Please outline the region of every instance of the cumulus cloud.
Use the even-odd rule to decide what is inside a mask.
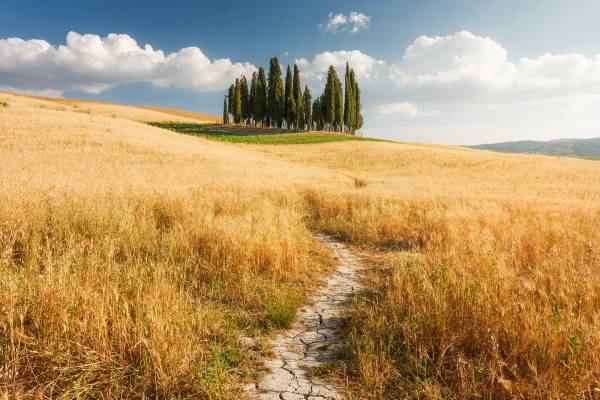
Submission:
[[[402,62],[391,67],[391,78],[399,87],[412,86],[434,86],[438,87],[467,84],[472,87],[495,88],[506,86],[513,78],[515,74],[515,68],[507,59],[507,51],[500,45],[489,38],[479,37],[467,32],[460,32],[451,36],[430,38],[426,36],[418,37],[404,52]]]
[[[110,34],[103,38],[97,35],[68,32],[65,45],[53,45],[43,40],[25,40],[18,38],[0,39],[0,86],[17,88],[22,91],[39,92],[49,91],[59,93],[68,90],[78,90],[90,93],[98,93],[118,84],[137,82],[149,82],[158,86],[170,86],[205,91],[224,89],[237,75],[250,74],[257,68],[248,63],[234,63],[227,59],[210,60],[198,47],[190,47],[168,54],[147,44],[143,48],[131,37],[125,34]]]
[[[434,110],[426,111],[422,110],[414,104],[409,102],[399,102],[382,104],[374,106],[370,109],[374,114],[388,115],[392,115],[391,114],[409,117],[423,117],[432,116],[440,114],[439,110]]]
[[[484,100],[493,102],[514,101],[532,101],[577,94],[600,94],[600,55],[591,59],[579,54],[565,54],[561,55],[545,54],[537,58],[523,58],[513,62],[509,59],[507,50],[500,44],[488,37],[482,37],[465,31],[443,37],[420,36],[405,50],[401,62],[390,65],[389,77],[399,90],[415,98],[431,101],[477,101]]]
[[[448,141],[466,141],[477,142],[480,135],[491,132],[503,139],[502,132],[517,131],[537,132],[543,124],[539,118],[549,121],[545,129],[555,131],[564,126],[576,126],[576,121],[590,121],[581,132],[598,132],[592,122],[600,104],[600,56],[589,57],[579,54],[547,54],[514,59],[502,44],[492,38],[464,31],[445,36],[420,36],[405,48],[388,54],[385,61],[359,50],[345,51],[330,51],[316,54],[312,59],[300,58],[295,60],[301,70],[303,78],[317,94],[322,90],[328,66],[334,64],[342,80],[346,61],[355,69],[361,89],[367,126],[372,129],[394,124],[403,124],[415,132],[426,131],[436,123],[442,123],[434,130],[455,132],[456,138]],[[459,139],[465,132],[470,132],[468,139]]]
[[[301,70],[304,76],[321,80],[325,78],[329,66],[332,65],[340,72],[342,72],[347,62],[353,68],[358,79],[369,80],[376,77],[380,68],[385,67],[385,62],[374,58],[358,50],[344,51],[325,52],[316,54],[312,61],[310,61],[304,58],[296,59],[295,62]]]
[[[370,28],[371,18],[363,13],[353,11],[348,15],[342,14],[344,13],[336,14],[330,12],[326,21],[319,25],[320,29],[324,32],[333,33],[344,32],[348,32],[352,34],[359,32],[361,30]]]

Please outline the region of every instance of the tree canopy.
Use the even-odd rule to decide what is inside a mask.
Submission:
[[[325,86],[322,95],[313,98],[307,84],[303,92],[299,65],[287,65],[285,79],[283,81],[281,66],[277,57],[272,57],[269,63],[268,77],[263,67],[252,74],[249,89],[248,80],[245,76],[238,77],[229,88],[227,98],[224,102],[223,117],[224,123],[251,124],[269,127],[285,128],[298,131],[311,130],[319,130],[343,132],[353,134],[364,125],[361,110],[360,90],[354,70],[346,63],[343,87],[335,66],[328,67]]]

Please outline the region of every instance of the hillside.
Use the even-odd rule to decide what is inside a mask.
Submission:
[[[188,111],[162,107],[150,106],[140,106],[121,104],[116,104],[100,101],[58,98],[35,96],[28,96],[12,94],[12,96],[22,96],[40,100],[46,103],[46,107],[50,107],[47,103],[55,103],[66,107],[54,107],[58,110],[67,110],[69,107],[79,112],[88,113],[92,113],[105,116],[116,117],[120,117],[132,120],[144,122],[154,122],[163,121],[187,123],[212,123],[216,121],[217,117],[205,114],[201,114]]]
[[[600,138],[594,138],[590,139],[561,139],[549,141],[525,141],[507,142],[469,146],[471,148],[509,153],[518,153],[541,154],[551,156],[559,156],[576,157],[590,159],[600,159]]]
[[[332,254],[310,232],[326,232],[355,249],[365,267],[365,288],[355,297],[344,333],[344,358],[317,372],[341,384],[343,391],[359,399],[442,398],[585,398],[600,386],[600,322],[599,226],[600,174],[596,162],[573,158],[555,159],[534,155],[496,153],[460,147],[373,141],[346,141],[293,145],[227,143],[186,135],[148,125],[171,116],[189,122],[188,116],[113,104],[67,103],[0,93],[0,178],[0,372],[0,391],[13,397],[241,399],[243,385],[265,373],[261,361],[271,353],[266,340],[290,325],[296,312],[335,263]],[[250,336],[255,346],[243,345]]]

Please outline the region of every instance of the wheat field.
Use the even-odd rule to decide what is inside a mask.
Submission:
[[[455,147],[408,143],[350,142],[276,146],[231,144],[182,135],[143,124],[148,121],[189,122],[190,115],[110,104],[72,103],[0,93],[0,182],[0,392],[15,398],[240,398],[240,385],[255,378],[258,360],[239,343],[242,336],[264,337],[289,324],[303,299],[334,264],[330,254],[312,238],[311,231],[323,231],[351,243],[365,255],[367,287],[356,300],[346,328],[344,359],[329,370],[354,398],[379,399],[424,398],[596,398],[600,389],[600,317],[599,230],[600,170],[594,161],[536,156],[497,154]]]

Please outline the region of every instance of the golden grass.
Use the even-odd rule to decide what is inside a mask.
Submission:
[[[239,382],[254,373],[249,355],[238,343],[238,335],[259,335],[288,323],[291,313],[330,262],[325,250],[311,238],[309,229],[322,230],[349,241],[370,246],[369,287],[356,303],[346,334],[349,388],[360,398],[591,398],[597,396],[600,378],[600,319],[599,228],[600,170],[596,161],[500,154],[443,146],[370,142],[350,142],[292,146],[234,145],[181,135],[137,123],[145,118],[112,104],[109,111],[86,112],[69,105],[1,93],[0,140],[0,391],[23,397],[195,397],[213,399],[239,398]]]
[[[211,115],[188,111],[170,108],[165,107],[147,106],[137,106],[135,107],[168,114],[189,119],[194,120],[199,123],[214,123],[218,122],[219,118],[215,116]],[[157,122],[155,120],[149,122]]]
[[[144,122],[170,121],[174,122],[195,123],[213,123],[217,121],[217,117],[211,115],[198,113],[170,108],[153,106],[139,106],[122,104],[122,105],[99,101],[47,97],[37,96],[22,96],[50,103],[55,103],[66,107],[55,109],[63,109],[70,110],[71,108],[77,111],[85,113],[92,113],[105,116],[124,118]]]
[[[151,397],[236,398],[235,376],[242,375],[247,361],[236,339],[239,331],[251,334],[287,323],[279,310],[297,306],[312,276],[318,276],[330,263],[327,255],[302,225],[299,201],[285,194],[299,182],[309,182],[313,176],[287,164],[222,144],[179,135],[120,118],[87,115],[73,111],[56,110],[37,100],[2,94],[9,105],[0,115],[0,222],[0,305],[0,391],[27,397]]]
[[[371,283],[356,305],[346,336],[352,368],[351,382],[360,382],[360,398],[380,399],[423,398],[429,399],[464,398],[594,398],[600,386],[600,277],[598,273],[600,251],[595,244],[599,240],[598,209],[547,209],[538,205],[511,203],[499,205],[478,202],[376,198],[360,195],[331,198],[312,192],[308,202],[314,205],[313,225],[352,241],[373,243],[381,248],[372,257]]]
[[[310,225],[352,242],[371,244],[379,248],[368,257],[371,284],[357,303],[346,333],[347,349],[351,366],[348,378],[361,398],[378,399],[429,398],[596,398],[600,392],[600,266],[599,185],[600,171],[596,162],[538,156],[504,155],[441,146],[375,143],[347,143],[316,146],[308,150],[274,147],[262,150],[305,165],[319,165],[366,182],[354,193],[331,194],[311,190],[305,194],[311,216]]]

